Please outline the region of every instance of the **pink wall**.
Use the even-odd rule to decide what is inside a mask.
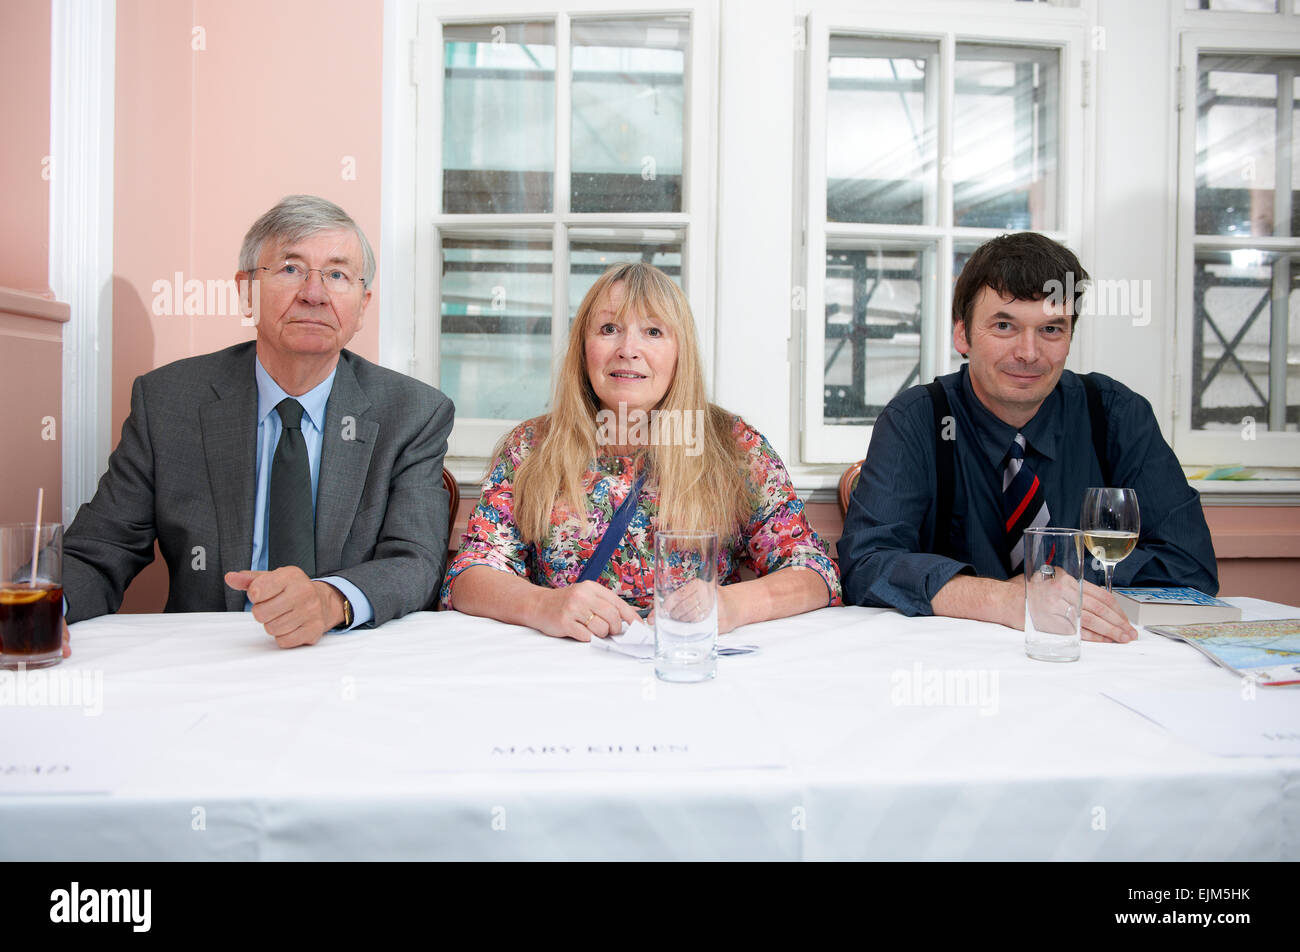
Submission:
[[[6,408],[0,420],[0,522],[33,521],[38,487],[45,488],[45,518],[59,518],[61,493],[61,380],[63,323],[69,319],[68,306],[49,301],[49,188],[51,36],[51,0],[5,0],[0,20],[0,125],[4,138],[0,151],[0,214],[4,225],[0,229],[0,407]]]
[[[241,239],[252,221],[287,193],[314,193],[337,202],[357,220],[379,254],[382,99],[382,3],[347,0],[279,0],[270,4],[253,0],[117,0],[114,253],[113,422],[115,436],[128,411],[131,383],[137,375],[176,359],[213,351],[253,336],[236,315],[153,314],[154,281],[174,282],[175,273],[203,281],[233,279]],[[165,571],[156,563],[133,586],[123,610],[159,610],[165,597]],[[368,358],[378,360],[378,294],[371,298],[365,325],[349,347]]]
[[[7,409],[0,417],[0,508],[0,523],[33,522],[38,488],[44,488],[44,519],[58,521],[61,506],[62,332],[69,315],[69,306],[45,298],[0,288],[0,406]]]
[[[3,226],[0,230],[0,286],[48,296],[49,196],[46,161],[50,145],[51,0],[5,0],[0,22],[0,129],[4,130],[4,143],[0,150],[0,195],[4,196]]]

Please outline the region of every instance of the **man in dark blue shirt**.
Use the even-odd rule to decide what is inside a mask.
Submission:
[[[1084,380],[1064,368],[1087,276],[1070,250],[1038,234],[1003,235],[979,248],[963,269],[953,293],[953,346],[969,360],[959,372],[939,378],[952,414],[938,435],[931,395],[920,385],[896,397],[877,418],[861,477],[853,493],[838,550],[845,603],[892,607],[907,615],[930,614],[970,618],[1024,627],[1023,546],[1015,544],[1029,525],[1077,526],[1086,488],[1107,485],[1093,439]],[[1198,494],[1189,486],[1173,452],[1163,438],[1148,401],[1111,378],[1093,374],[1105,421],[1105,451],[1111,486],[1135,488],[1142,514],[1138,547],[1114,569],[1114,585],[1187,585],[1213,595],[1218,591],[1216,562]],[[1103,575],[1091,567],[1084,588],[1083,638],[1096,641],[1130,642],[1137,634],[1101,583]],[[953,440],[953,492],[950,526],[937,526],[937,436]]]

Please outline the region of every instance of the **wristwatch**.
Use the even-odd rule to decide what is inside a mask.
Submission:
[[[343,607],[344,619],[342,624],[337,630],[346,630],[352,626],[354,619],[354,615],[353,608],[347,596],[340,591],[339,593],[343,600]]]

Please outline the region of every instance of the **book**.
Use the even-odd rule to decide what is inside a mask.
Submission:
[[[1134,625],[1146,626],[1163,624],[1172,625],[1240,621],[1242,616],[1241,609],[1226,602],[1189,587],[1119,587],[1112,589],[1117,603]]]
[[[1151,627],[1149,631],[1188,643],[1228,670],[1263,685],[1300,684],[1300,619],[1281,619]]]

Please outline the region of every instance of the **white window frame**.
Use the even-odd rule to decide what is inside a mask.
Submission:
[[[1231,14],[1208,11],[1186,11],[1184,22],[1198,27],[1180,31],[1178,65],[1179,103],[1177,223],[1176,227],[1178,320],[1175,325],[1176,347],[1174,449],[1184,463],[1237,463],[1254,466],[1294,467],[1300,459],[1300,433],[1267,431],[1267,421],[1257,421],[1253,431],[1192,430],[1191,419],[1194,300],[1194,261],[1197,248],[1255,248],[1267,251],[1300,252],[1300,235],[1287,237],[1252,236],[1242,237],[1195,235],[1196,86],[1200,54],[1300,56],[1300,36],[1293,23],[1278,19],[1295,15],[1292,0],[1284,0],[1283,13]],[[1262,31],[1258,29],[1269,19],[1286,30]],[[1215,30],[1203,29],[1213,21]]]
[[[437,387],[439,378],[440,252],[442,237],[486,230],[530,229],[550,232],[553,258],[552,354],[558,358],[566,345],[568,329],[568,235],[571,230],[608,237],[662,237],[665,228],[681,229],[683,281],[696,320],[707,384],[712,385],[714,370],[714,231],[717,86],[717,0],[681,0],[612,9],[609,0],[506,0],[487,13],[445,0],[421,0],[415,5],[386,0],[385,141],[396,146],[385,165],[384,209],[385,266],[381,275],[381,361]],[[571,75],[570,24],[575,17],[627,18],[686,14],[692,19],[685,92],[682,212],[579,214],[569,212],[570,90]],[[554,20],[556,45],[555,208],[547,214],[441,214],[442,33],[443,23],[502,23],[541,19]],[[450,439],[448,457],[485,460],[501,437],[520,421],[458,417]]]
[[[808,305],[804,315],[801,424],[803,462],[847,464],[863,458],[873,429],[870,425],[827,425],[822,420],[824,392],[825,259],[828,235],[833,241],[931,240],[935,245],[932,287],[922,290],[930,302],[921,353],[921,382],[952,370],[950,323],[953,243],[988,240],[1000,230],[952,226],[952,182],[941,174],[938,185],[938,225],[910,226],[826,222],[826,112],[829,39],[832,33],[936,41],[940,43],[940,77],[952,77],[957,42],[1060,48],[1061,54],[1057,172],[1060,183],[1058,228],[1045,234],[1071,246],[1087,261],[1090,248],[1084,241],[1093,163],[1092,82],[1086,51],[1094,15],[1091,7],[1063,8],[1045,5],[953,3],[919,5],[900,14],[895,3],[811,4],[808,31],[806,188],[804,198],[806,249],[803,262]],[[952,86],[940,88],[937,160],[946,155],[953,136]],[[1071,359],[1076,362],[1087,347],[1076,340]]]
[[[113,447],[113,301],[110,289],[113,279],[116,5],[112,3],[81,5],[69,0],[55,0],[51,6],[50,148],[58,167],[49,184],[49,285],[57,300],[70,305],[71,321],[63,326],[61,521],[70,524],[80,505],[92,499]]]
[[[1243,28],[1249,30],[1258,30],[1272,19],[1275,23],[1279,17],[1287,17],[1300,15],[1300,0],[1278,0],[1278,10],[1274,12],[1248,12],[1213,10],[1188,10],[1183,0],[1175,0],[1175,16],[1181,14],[1187,25],[1202,28],[1212,26],[1216,29],[1223,28]],[[1291,28],[1291,23],[1281,23],[1282,28]]]

